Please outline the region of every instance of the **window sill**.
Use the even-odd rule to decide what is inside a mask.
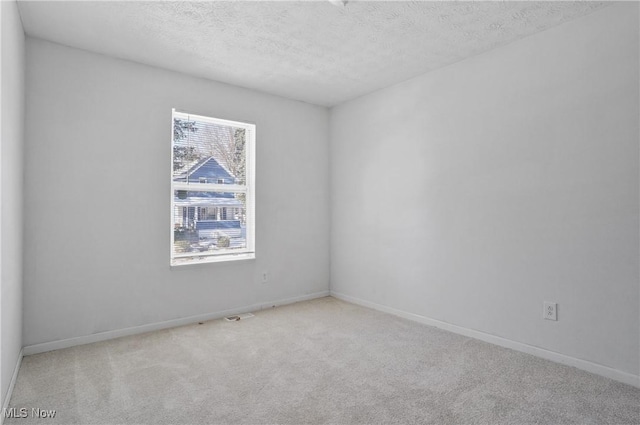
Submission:
[[[196,265],[200,264],[219,263],[224,263],[238,261],[251,260],[255,260],[255,253],[244,253],[242,254],[234,254],[211,256],[203,257],[199,258],[195,258],[180,260],[172,260],[170,265],[173,269],[174,267],[179,268],[186,266]]]

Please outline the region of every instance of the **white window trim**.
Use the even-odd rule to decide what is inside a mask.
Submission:
[[[251,123],[227,120],[181,112],[172,108],[171,129],[171,142],[170,177],[171,185],[170,198],[171,202],[170,215],[170,267],[178,267],[199,264],[255,259],[255,157],[256,125]],[[245,150],[246,154],[245,163],[245,185],[230,184],[215,184],[209,183],[197,185],[173,181],[173,145],[174,121],[176,117],[189,120],[190,119],[207,122],[220,125],[246,129]],[[246,249],[222,250],[212,253],[205,252],[197,253],[188,253],[174,254],[174,214],[175,204],[174,196],[176,190],[194,190],[195,185],[198,190],[219,192],[246,193],[245,209],[246,213]],[[191,261],[174,261],[181,258],[191,258]]]

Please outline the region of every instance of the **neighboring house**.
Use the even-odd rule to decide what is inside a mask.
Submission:
[[[244,205],[233,193],[215,192],[204,192],[195,190],[190,192],[180,191],[174,196],[174,222],[176,228],[196,230],[200,239],[207,238],[213,238],[221,234],[231,237],[239,237],[241,233],[241,220],[243,219]],[[198,183],[229,184],[235,184],[235,177],[221,165],[212,155],[202,159],[194,164],[186,172],[174,175],[174,181],[193,183],[196,188]]]

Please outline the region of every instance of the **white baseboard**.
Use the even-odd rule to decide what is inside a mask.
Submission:
[[[3,425],[5,416],[4,413],[6,408],[8,408],[15,385],[20,368],[23,357],[23,349],[21,349],[18,356],[17,362],[15,366],[11,380],[4,400],[2,406],[2,412],[0,412],[0,425]]]
[[[205,314],[176,319],[160,322],[104,332],[89,335],[25,346],[23,350],[25,355],[30,355],[81,345],[122,337],[191,324],[204,321],[219,319],[226,316],[234,315],[262,310],[268,308],[285,305],[307,300],[329,296],[329,290],[304,295],[272,301]]]
[[[471,329],[466,328],[423,316],[385,306],[330,290],[331,296],[348,302],[377,310],[448,331],[510,349],[529,354],[558,363],[571,366],[633,386],[640,388],[640,376],[628,373],[602,365],[562,354],[541,348]]]

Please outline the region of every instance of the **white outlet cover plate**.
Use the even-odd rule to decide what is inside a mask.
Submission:
[[[547,320],[557,321],[557,304],[552,302],[544,302],[543,305],[543,318]]]

